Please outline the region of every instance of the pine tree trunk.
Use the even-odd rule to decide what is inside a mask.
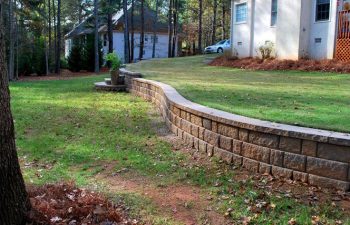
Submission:
[[[13,0],[9,0],[9,37],[10,35],[9,40],[9,70],[8,72],[9,76],[9,80],[14,80],[14,21]]]
[[[48,0],[48,46],[49,44],[48,51],[48,61],[50,62],[51,53],[52,51],[52,42],[51,37],[52,39],[51,34],[52,36],[51,29],[51,0]],[[49,72],[50,70],[50,65],[49,67]]]
[[[171,2],[169,2],[168,19],[168,57],[169,59],[172,55],[172,34],[173,30],[172,26],[173,12],[172,14],[173,6],[173,0],[168,0]]]
[[[216,28],[217,20],[217,7],[218,5],[217,0],[214,0],[213,13],[213,20],[212,35],[212,44],[215,44],[216,42],[216,30],[217,26]]]
[[[153,43],[152,54],[152,58],[155,58],[156,47],[157,33],[157,28],[158,16],[158,12],[159,0],[156,0],[156,12],[155,12],[156,14],[155,19],[153,25]]]
[[[113,38],[113,23],[112,16],[113,16],[111,8],[112,8],[112,0],[109,0],[109,4],[108,19],[108,39],[109,47],[108,51],[109,53],[113,53],[114,49]]]
[[[225,25],[226,16],[225,1],[223,1],[222,6],[222,38],[223,40],[226,39],[226,23]]]
[[[54,41],[53,39],[54,43],[54,55],[53,60],[54,58],[54,62],[55,64],[57,60],[56,59],[57,55],[56,51],[57,53],[57,28],[56,23],[57,25],[56,21],[57,22],[56,20],[57,16],[56,18],[57,12],[56,14],[55,0],[52,0],[52,8],[53,16],[52,14],[53,19],[54,35]],[[56,67],[55,65],[54,71],[56,72]]]
[[[55,72],[58,74],[60,74],[60,62],[61,44],[61,0],[58,0],[57,3],[57,42],[56,59],[56,65]]]
[[[199,0],[199,13],[198,17],[199,22],[198,33],[198,53],[201,54],[202,52],[202,23],[203,7],[203,1],[201,0]]]
[[[99,20],[98,15],[98,0],[94,0],[94,18],[95,22],[94,27],[94,44],[95,60],[95,64],[94,69],[95,67],[95,73],[99,73],[99,37],[98,30],[99,26],[98,24]]]
[[[136,0],[132,0],[131,13],[131,38],[130,43],[131,41],[130,54],[130,62],[133,62],[135,57],[134,54],[135,45],[134,36],[134,13],[135,5],[134,7],[135,1]]]
[[[129,63],[130,61],[130,53],[129,36],[129,30],[128,17],[127,0],[123,0],[123,4],[124,20],[124,59],[125,63]]]
[[[174,0],[173,6],[173,26],[172,49],[172,57],[175,57],[177,52],[176,49],[177,39],[178,17],[178,0]]]
[[[142,60],[143,56],[144,48],[144,30],[145,26],[144,11],[144,0],[140,0],[141,2],[141,7],[140,11],[141,9],[140,15],[141,13],[141,26],[140,43],[139,60]]]
[[[26,191],[24,181],[21,172],[16,149],[15,139],[14,126],[10,105],[10,98],[8,84],[8,79],[6,66],[4,42],[4,26],[2,18],[2,9],[4,4],[4,0],[0,0],[0,107],[0,182],[0,224],[5,225],[20,225],[25,224],[27,211],[30,209],[30,205]]]

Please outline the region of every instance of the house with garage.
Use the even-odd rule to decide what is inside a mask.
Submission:
[[[232,50],[234,54],[241,58],[246,57],[254,57],[259,55],[259,47],[269,44],[274,48],[273,50],[276,57],[280,59],[291,59],[295,60],[303,58],[318,59],[329,59],[350,60],[350,0],[231,0],[232,19],[231,20],[231,36]]]
[[[144,15],[145,20],[144,33],[145,31],[144,40],[144,50],[142,59],[151,59],[153,51],[153,42],[156,42],[155,57],[158,58],[163,58],[168,57],[168,45],[169,41],[168,30],[168,25],[165,19],[158,16],[157,22],[155,24],[156,16],[156,12],[145,6]],[[90,17],[77,26],[65,36],[65,56],[68,56],[76,40],[84,40],[87,35],[93,34],[94,30],[93,24],[94,18]],[[113,49],[122,60],[124,59],[124,15],[123,10],[121,10],[113,15]],[[130,43],[134,40],[134,52],[135,60],[138,59],[140,47],[141,27],[141,16],[138,9],[135,6],[133,22],[134,20],[134,39],[131,41],[131,7],[128,7],[128,16],[130,36]],[[103,48],[103,54],[108,54],[109,44],[107,30],[107,21],[102,17],[99,22],[100,26],[99,27],[100,40]],[[176,56],[178,51],[177,49],[178,43],[175,50],[175,54]],[[154,38],[154,29],[156,31],[156,35]]]

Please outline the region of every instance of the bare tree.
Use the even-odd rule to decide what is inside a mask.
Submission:
[[[9,76],[9,80],[14,80],[14,41],[15,43],[14,36],[14,12],[13,7],[14,3],[13,0],[9,0],[9,72],[8,70]]]
[[[172,43],[172,49],[171,54],[172,52],[172,57],[175,57],[176,55],[177,38],[178,20],[178,10],[179,6],[178,4],[178,0],[173,0],[173,26]]]
[[[199,23],[198,32],[198,53],[202,53],[202,25],[203,9],[203,0],[199,0],[199,10],[198,19]]]
[[[123,4],[124,20],[124,59],[125,63],[129,63],[130,61],[130,51],[129,36],[129,32],[128,15],[128,5],[127,0],[123,0]]]
[[[99,73],[99,37],[98,30],[99,26],[98,9],[98,0],[94,0],[94,18],[95,22],[94,27],[94,40],[95,64],[95,73]]]
[[[0,0],[0,107],[0,181],[0,200],[1,204],[0,209],[0,224],[19,225],[25,224],[25,222],[27,212],[30,208],[29,200],[26,192],[23,178],[21,172],[16,149],[14,126],[10,103],[10,98],[8,78],[6,66],[4,35],[4,27],[2,13],[4,4],[4,0]]]
[[[141,2],[140,15],[141,13],[141,25],[140,42],[139,59],[140,60],[142,60],[143,56],[144,48],[144,34],[145,36],[144,30],[145,26],[144,11],[145,11],[144,6],[144,0],[140,0]]]
[[[213,11],[213,22],[212,26],[213,24],[212,29],[212,44],[215,44],[216,40],[216,36],[217,22],[217,8],[218,4],[217,0],[214,0]]]
[[[155,58],[156,47],[157,35],[157,28],[158,18],[158,14],[159,0],[156,0],[156,7],[155,18],[153,24],[153,43],[152,54],[152,58]]]
[[[173,0],[169,0],[169,4],[168,17],[168,36],[169,34],[168,41],[168,56],[169,58],[172,57],[172,34],[173,30],[172,26],[173,20],[172,22],[173,16],[173,12],[172,14],[173,6]]]
[[[113,50],[114,45],[113,40],[113,20],[112,18],[113,14],[112,7],[113,9],[113,4],[112,0],[109,0],[108,11],[108,39],[109,47],[108,51],[109,53],[113,53],[114,48]]]
[[[131,38],[130,42],[131,40],[130,55],[130,62],[133,62],[135,57],[134,54],[135,43],[134,36],[134,16],[135,4],[135,0],[132,0],[131,7]]]
[[[222,38],[223,40],[226,39],[226,22],[225,24],[226,18],[226,13],[225,0],[222,0]]]
[[[60,62],[61,44],[61,0],[58,0],[57,3],[57,32],[57,41],[56,58],[56,64],[55,71],[58,75],[60,72]]]

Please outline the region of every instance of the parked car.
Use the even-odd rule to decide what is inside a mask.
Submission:
[[[231,46],[230,45],[230,40],[223,40],[214,45],[206,47],[204,52],[207,54],[208,53],[222,53],[226,50],[229,50]]]

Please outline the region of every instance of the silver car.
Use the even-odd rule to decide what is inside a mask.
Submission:
[[[206,47],[204,51],[206,54],[209,53],[222,53],[226,50],[229,50],[231,46],[230,45],[230,40],[223,40],[214,45]]]

